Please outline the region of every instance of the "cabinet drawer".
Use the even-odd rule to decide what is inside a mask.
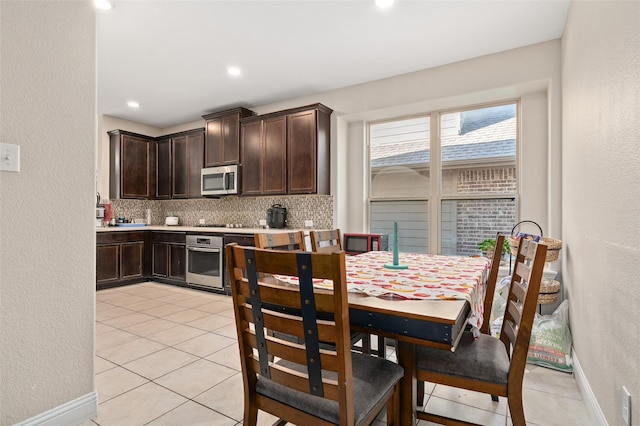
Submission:
[[[97,244],[108,244],[129,242],[140,241],[145,241],[145,231],[125,231],[123,232],[103,232],[97,233],[96,240]]]
[[[151,235],[151,242],[161,242],[181,244],[186,244],[186,232],[173,232],[153,231]]]

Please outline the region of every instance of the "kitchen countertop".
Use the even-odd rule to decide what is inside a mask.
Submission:
[[[152,225],[145,225],[143,226],[118,226],[96,227],[96,232],[116,232],[137,231],[146,230],[157,231],[188,232],[195,233],[199,232],[203,233],[250,234],[270,232],[271,233],[282,233],[302,230],[300,229],[286,229],[253,228],[245,227],[239,228],[217,227],[182,226]]]

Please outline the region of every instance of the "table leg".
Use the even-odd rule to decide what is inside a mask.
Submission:
[[[404,375],[400,382],[400,424],[406,426],[414,426],[416,422],[416,396],[417,384],[415,366],[415,344],[401,341],[398,341],[397,349],[398,362],[404,369]]]

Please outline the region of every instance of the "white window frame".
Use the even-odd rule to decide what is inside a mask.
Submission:
[[[441,243],[442,235],[441,222],[443,201],[456,200],[505,199],[516,201],[516,218],[519,217],[519,196],[521,185],[522,165],[520,159],[522,133],[521,128],[521,99],[517,98],[445,109],[439,109],[428,112],[367,122],[366,131],[366,152],[365,161],[366,179],[365,186],[367,193],[366,218],[367,229],[371,228],[371,203],[378,201],[399,201],[406,200],[427,202],[428,238],[428,252],[434,254],[441,253]],[[512,193],[488,194],[443,194],[442,187],[441,135],[440,123],[442,115],[503,105],[516,104],[516,156],[515,160],[516,174],[516,190]],[[429,195],[416,197],[373,197],[371,186],[371,126],[384,123],[409,119],[428,116],[430,123],[429,147],[430,151],[429,166]]]

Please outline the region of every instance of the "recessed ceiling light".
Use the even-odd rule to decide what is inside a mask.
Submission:
[[[227,68],[227,72],[228,74],[233,76],[237,76],[241,74],[241,69],[237,67],[233,66],[231,66]]]
[[[379,8],[387,8],[393,5],[394,1],[395,0],[374,0],[375,5]]]
[[[138,102],[134,101],[130,101],[126,103],[128,104],[127,105],[132,108],[139,108],[140,106],[140,104]]]
[[[108,10],[112,9],[113,6],[111,1],[107,0],[95,0],[95,4],[96,8],[103,10]]]

